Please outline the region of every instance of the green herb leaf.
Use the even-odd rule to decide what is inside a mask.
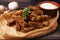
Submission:
[[[22,18],[25,18],[27,14],[28,15],[30,13],[30,9],[29,8],[25,8],[24,11],[23,15],[22,13]]]

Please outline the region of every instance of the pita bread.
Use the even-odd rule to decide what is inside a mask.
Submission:
[[[29,39],[34,37],[41,36],[45,35],[55,30],[56,30],[57,26],[57,20],[59,16],[59,13],[57,11],[57,16],[49,21],[51,22],[50,23],[48,27],[40,28],[42,29],[37,29],[33,31],[31,31],[27,33],[17,32],[14,27],[9,27],[7,26],[7,22],[1,15],[0,18],[0,28],[1,26],[0,30],[2,31],[0,35],[2,34],[2,36],[4,36],[6,38],[16,38],[14,37],[21,38],[28,38]]]

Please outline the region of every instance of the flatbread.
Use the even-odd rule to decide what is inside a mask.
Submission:
[[[5,37],[3,38],[16,38],[14,37],[21,38],[28,38],[29,39],[34,37],[41,36],[45,35],[53,31],[57,28],[57,20],[59,16],[59,13],[57,11],[57,16],[54,18],[50,20],[50,23],[48,27],[42,27],[44,28],[34,30],[27,33],[17,32],[14,27],[8,27],[7,25],[7,21],[2,17],[4,16],[0,16],[0,32],[1,34],[0,35],[2,34],[3,37],[1,38]],[[1,32],[1,31],[2,31],[3,32]],[[1,37],[2,36],[0,36],[0,37]]]

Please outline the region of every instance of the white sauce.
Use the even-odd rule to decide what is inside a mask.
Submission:
[[[45,9],[56,9],[58,7],[51,3],[44,3],[39,6]]]

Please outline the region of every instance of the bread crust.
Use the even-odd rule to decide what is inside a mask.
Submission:
[[[40,29],[36,29],[36,30],[27,33],[17,32],[17,35],[15,36],[15,35],[10,35],[10,34],[7,34],[8,32],[6,33],[6,30],[5,30],[5,34],[3,36],[4,36],[4,38],[14,38],[15,39],[17,37],[17,38],[27,38],[27,39],[34,38],[34,37],[42,36],[45,35],[53,31],[56,30],[57,26],[58,25],[57,20],[59,16],[59,13],[58,12],[56,17],[50,20],[50,23],[48,27],[45,27]],[[0,16],[0,26],[8,28],[6,26],[8,26],[6,25],[6,22],[2,16]],[[4,23],[3,22],[4,22]],[[5,28],[4,29],[5,29]],[[8,29],[9,30],[9,29]]]

